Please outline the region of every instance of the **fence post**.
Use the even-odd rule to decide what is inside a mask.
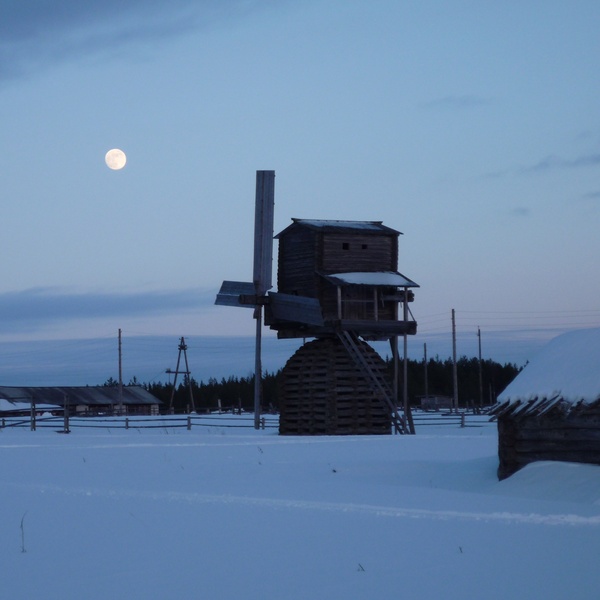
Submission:
[[[129,429],[129,421],[128,417],[126,417],[125,422],[125,428],[128,429]]]
[[[461,422],[460,427],[463,428],[465,427],[465,413],[461,413]]]
[[[261,429],[265,430],[266,421],[264,417],[262,417],[261,420]]]
[[[188,431],[191,430],[192,425],[191,420],[191,416],[188,415],[187,420],[187,429]]]
[[[35,403],[32,399],[31,406],[31,417],[30,430],[35,432],[36,428],[36,416]]]

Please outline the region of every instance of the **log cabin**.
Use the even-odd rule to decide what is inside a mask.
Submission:
[[[600,328],[568,332],[553,339],[534,357],[499,397],[491,412],[498,424],[499,479],[505,479],[529,463],[537,461],[559,461],[600,464]]]

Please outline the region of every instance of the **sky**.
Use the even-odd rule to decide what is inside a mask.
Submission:
[[[411,346],[451,334],[451,309],[455,309],[457,328],[474,349],[478,326],[484,342],[504,344],[494,357],[508,361],[531,340],[540,343],[565,330],[600,325],[598,268],[600,211],[600,5],[595,0],[514,2],[355,0],[143,0],[94,2],[30,0],[5,0],[0,9],[1,202],[0,207],[0,343],[109,337],[121,329],[127,336],[252,336],[255,325],[250,311],[212,305],[222,280],[251,280],[255,172],[275,169],[275,234],[289,225],[292,218],[377,220],[401,232],[399,271],[420,284],[411,309],[420,329]],[[103,155],[116,146],[127,153],[127,166],[118,172],[107,169]]]

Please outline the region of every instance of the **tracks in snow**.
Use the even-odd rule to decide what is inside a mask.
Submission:
[[[441,520],[456,520],[538,525],[600,526],[600,515],[584,516],[573,514],[550,514],[503,512],[478,512],[443,510],[434,510],[360,504],[291,499],[282,499],[227,495],[204,494],[192,492],[112,490],[87,488],[70,488],[48,485],[26,485],[12,484],[13,487],[46,493],[86,496],[118,500],[125,499],[177,502],[192,504],[220,504],[257,507],[279,510],[315,511],[352,514],[360,514],[386,518]]]

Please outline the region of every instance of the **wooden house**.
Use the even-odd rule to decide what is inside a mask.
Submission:
[[[523,370],[499,397],[491,412],[498,421],[499,466],[498,475],[500,479],[506,478],[524,466],[535,461],[561,461],[600,464],[600,328],[570,332],[553,339]]]

